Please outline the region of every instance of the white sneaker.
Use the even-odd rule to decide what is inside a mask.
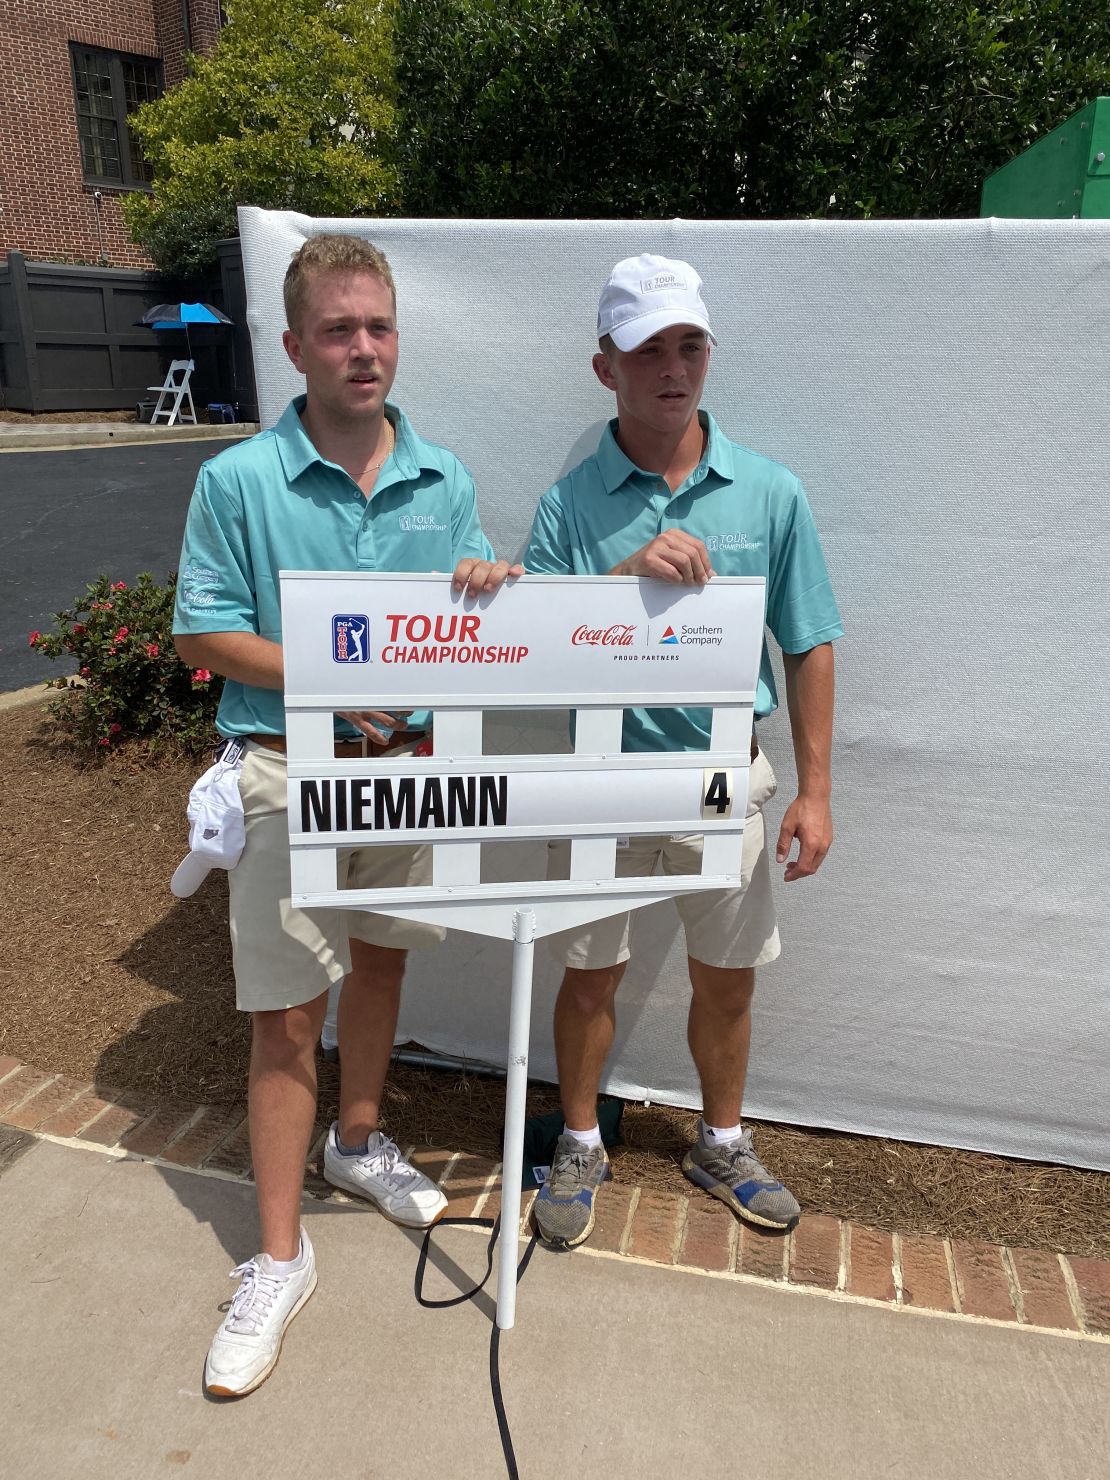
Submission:
[[[265,1253],[243,1263],[230,1273],[241,1280],[224,1321],[211,1343],[205,1366],[205,1387],[208,1394],[223,1397],[242,1397],[256,1389],[277,1364],[285,1329],[316,1289],[317,1281],[314,1252],[306,1232],[301,1229],[302,1268],[285,1277],[275,1272],[272,1257]]]
[[[382,1132],[371,1133],[368,1143],[368,1153],[360,1156],[345,1155],[338,1149],[338,1122],[333,1122],[324,1147],[323,1175],[332,1185],[372,1201],[386,1217],[406,1227],[427,1228],[439,1220],[447,1209],[447,1199],[437,1184],[403,1160],[395,1143]]]

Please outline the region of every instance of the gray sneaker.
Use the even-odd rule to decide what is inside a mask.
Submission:
[[[737,1140],[707,1145],[700,1137],[683,1159],[682,1169],[687,1178],[722,1201],[740,1217],[762,1227],[788,1231],[796,1225],[800,1216],[799,1204],[788,1190],[770,1175],[754,1152],[751,1131],[746,1129]]]
[[[534,1205],[535,1221],[543,1241],[554,1248],[569,1249],[578,1246],[587,1239],[594,1226],[596,1192],[601,1183],[612,1178],[605,1146],[587,1147],[568,1131],[558,1138],[549,1178],[540,1190]]]

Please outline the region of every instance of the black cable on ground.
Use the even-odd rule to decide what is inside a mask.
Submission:
[[[418,1304],[427,1309],[446,1309],[473,1299],[484,1289],[492,1273],[494,1251],[500,1232],[501,1219],[494,1220],[483,1218],[444,1218],[426,1231],[422,1244],[415,1275],[414,1292]],[[450,1226],[486,1227],[491,1229],[487,1250],[487,1268],[482,1280],[470,1290],[443,1300],[430,1300],[423,1295],[423,1286],[432,1235],[436,1230]],[[491,1394],[509,1480],[519,1480],[519,1473],[503,1399],[499,1368],[499,1351],[500,1329],[494,1320],[492,1325],[489,1358]],[[516,1276],[519,1285],[535,1250],[537,1238],[534,1232],[517,1267]]]

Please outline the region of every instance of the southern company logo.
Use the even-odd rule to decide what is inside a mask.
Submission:
[[[365,614],[335,614],[332,619],[332,659],[338,663],[366,663],[370,661],[369,642],[369,621]]]
[[[668,625],[659,639],[659,645],[674,646],[679,645],[679,639],[674,630],[673,626]]]

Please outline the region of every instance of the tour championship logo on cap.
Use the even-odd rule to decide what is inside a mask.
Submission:
[[[641,292],[645,294],[666,291],[673,291],[684,292],[686,288],[686,283],[685,279],[672,272],[665,272],[647,280],[642,280],[640,286]]]
[[[335,662],[343,664],[352,663],[366,663],[370,662],[369,639],[369,621],[365,614],[335,614],[332,619],[332,655]]]
[[[679,645],[679,640],[672,625],[668,625],[658,640],[658,645]]]

